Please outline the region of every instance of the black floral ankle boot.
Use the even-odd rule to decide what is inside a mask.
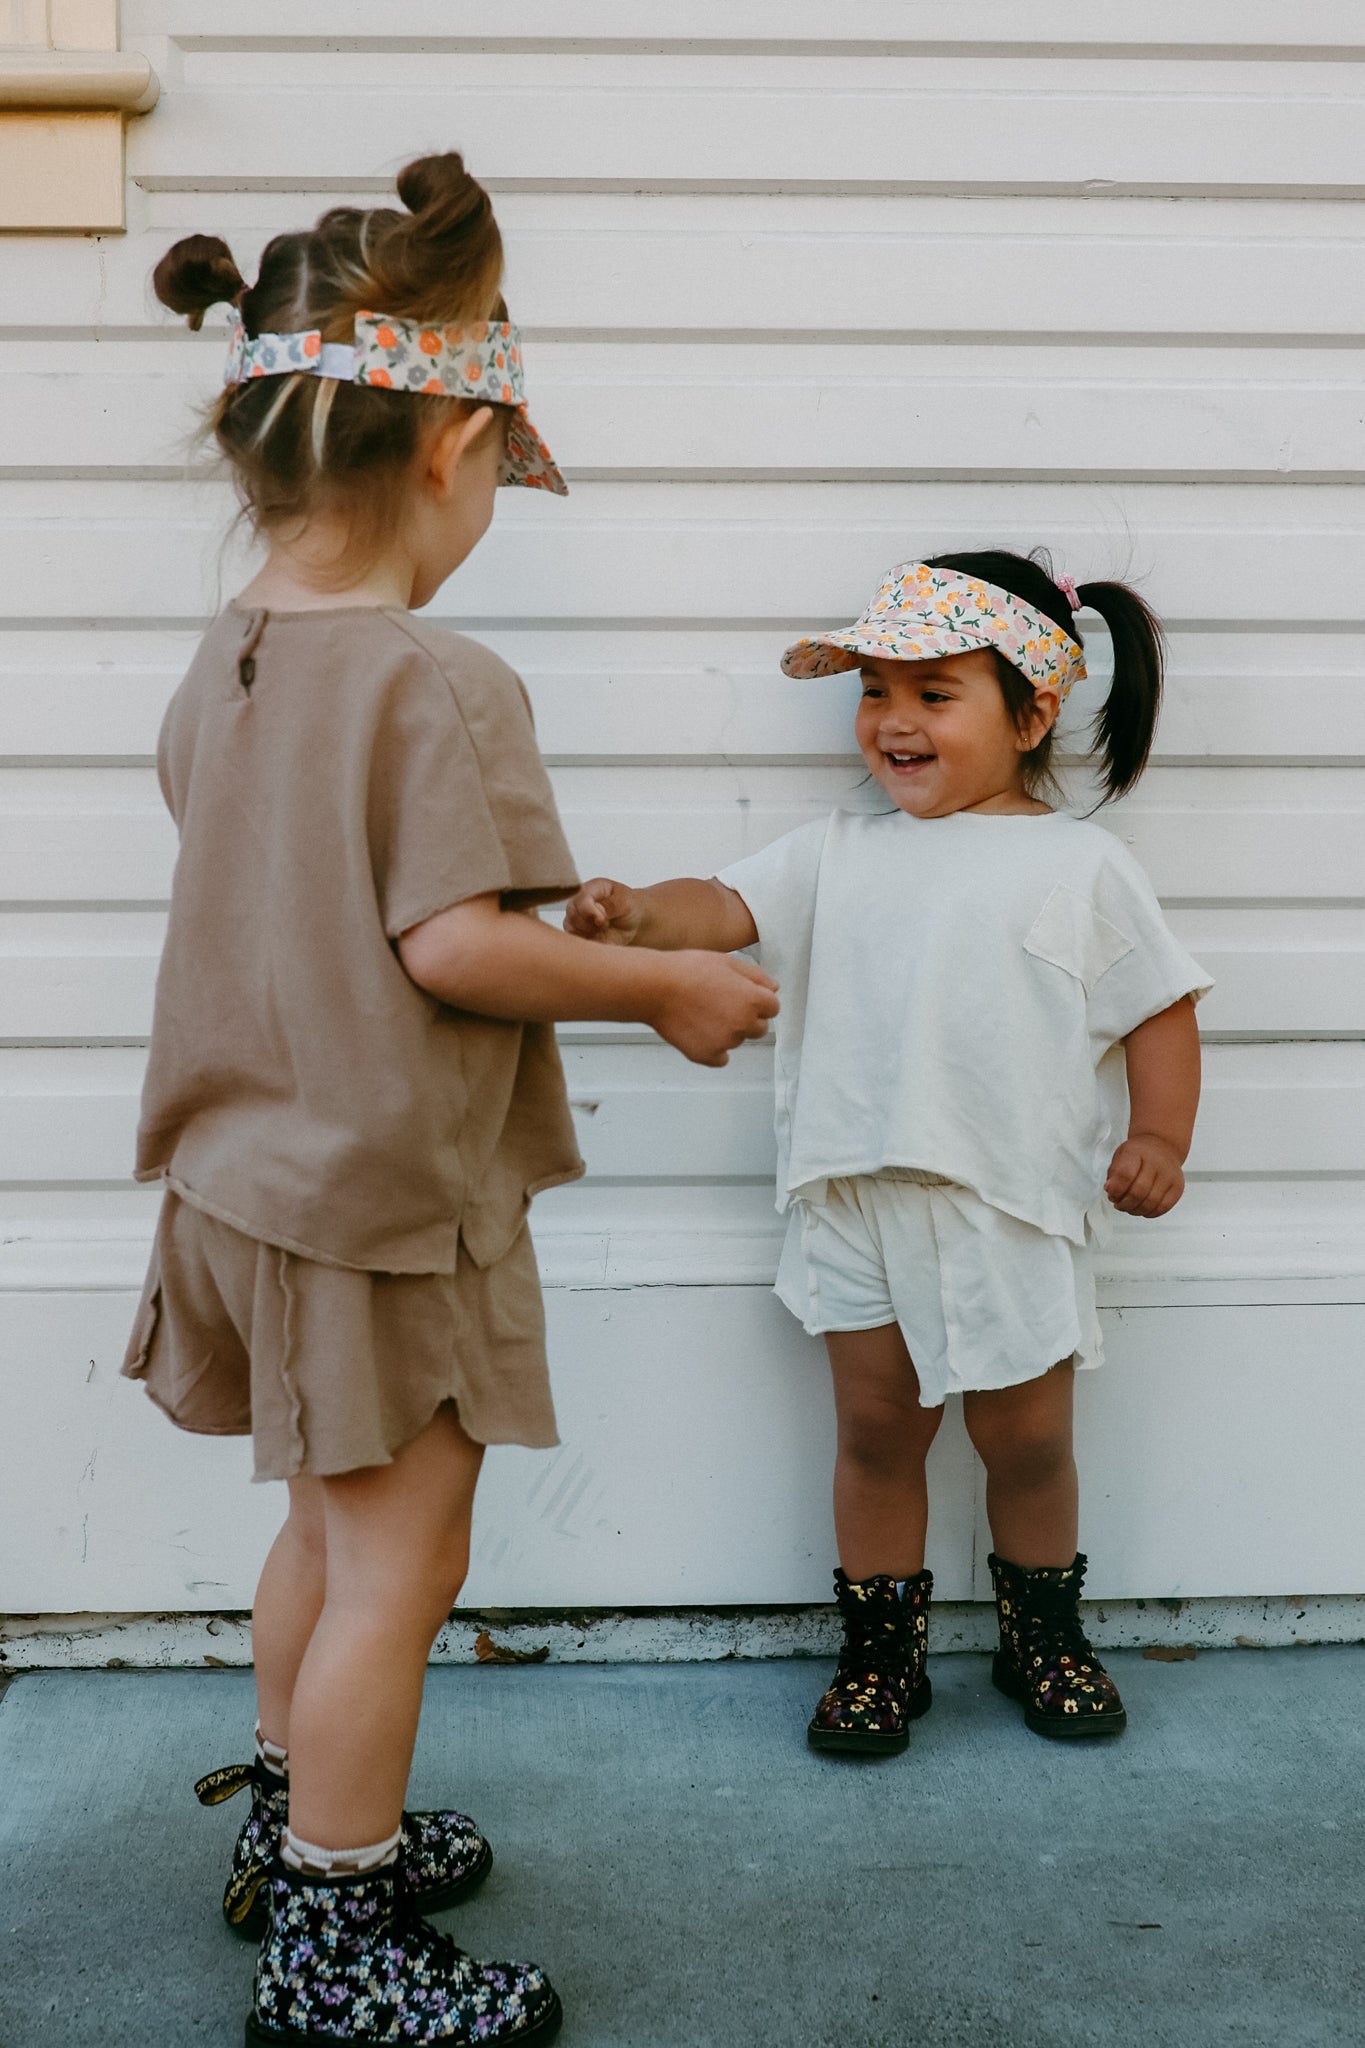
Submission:
[[[315,1877],[287,1870],[277,1862],[269,1874],[270,1922],[257,1964],[253,2006],[245,2028],[246,2048],[292,2048],[324,2041],[338,2048],[373,2048],[397,2042],[455,2048],[549,2042],[563,2018],[559,1999],[542,1971],[530,1963],[475,1961],[422,1918],[396,1864],[362,1875]]]
[[[224,1767],[199,1780],[194,1788],[201,1805],[217,1805],[250,1787],[252,1806],[238,1834],[222,1904],[223,1919],[231,1932],[258,1943],[265,1934],[269,1916],[265,1886],[287,1822],[288,1780],[271,1773],[258,1759],[255,1763]],[[399,1849],[399,1863],[420,1911],[440,1911],[472,1892],[487,1876],[493,1861],[491,1847],[468,1816],[454,1811],[403,1813]]]
[[[1001,1692],[1023,1704],[1027,1727],[1042,1736],[1064,1739],[1119,1735],[1126,1726],[1126,1713],[1117,1689],[1087,1640],[1080,1619],[1078,1606],[1087,1559],[1080,1553],[1071,1566],[1027,1570],[993,1555],[988,1559],[995,1591],[1001,1645],[993,1661],[992,1681]]]
[[[806,1734],[811,1748],[887,1754],[907,1747],[909,1722],[929,1711],[933,1696],[927,1673],[927,1626],[933,1575],[926,1569],[905,1582],[903,1597],[898,1599],[895,1580],[884,1574],[853,1583],[838,1569],[834,1576],[836,1600],[843,1620],[845,1637],[835,1678],[818,1703]]]

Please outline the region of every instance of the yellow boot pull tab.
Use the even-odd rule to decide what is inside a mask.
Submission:
[[[254,1778],[254,1766],[247,1764],[236,1764],[211,1772],[196,1782],[194,1789],[199,1802],[206,1807],[223,1803],[251,1785]]]
[[[231,1925],[240,1926],[250,1914],[267,1877],[267,1869],[265,1863],[254,1863],[246,1870],[232,1877],[227,1887],[224,1900],[224,1912]]]

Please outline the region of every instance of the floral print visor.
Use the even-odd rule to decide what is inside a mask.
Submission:
[[[303,374],[421,395],[449,396],[511,408],[505,463],[498,482],[567,494],[567,485],[527,414],[520,330],[508,320],[469,329],[424,326],[417,322],[363,311],[355,315],[355,345],[324,342],[319,330],[247,337],[240,315],[235,314],[224,381],[230,387],[259,377]]]
[[[783,654],[781,668],[791,678],[817,677],[857,668],[867,656],[906,661],[930,659],[983,647],[997,648],[1035,687],[1055,686],[1062,700],[1087,671],[1080,643],[1050,619],[1003,588],[955,570],[911,562],[891,570],[866,610],[852,628],[798,641]]]

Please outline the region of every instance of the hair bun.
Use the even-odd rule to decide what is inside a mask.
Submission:
[[[245,288],[245,282],[225,242],[214,236],[192,235],[176,243],[160,260],[153,273],[153,287],[159,302],[186,318],[191,330],[200,330],[205,312],[216,303],[234,303]]]
[[[435,239],[467,234],[480,224],[492,221],[491,199],[480,183],[466,170],[461,154],[450,152],[417,160],[405,167],[396,180],[398,195],[413,217],[407,225],[409,233]]]
[[[373,226],[364,255],[370,278],[361,303],[395,316],[446,322],[487,322],[499,304],[503,261],[501,238],[487,191],[468,172],[458,152],[417,159],[398,173],[397,191],[409,211],[406,216],[393,211],[367,216]]]

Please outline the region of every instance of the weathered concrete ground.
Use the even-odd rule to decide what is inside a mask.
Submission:
[[[1130,1732],[1116,1743],[1070,1749],[1036,1740],[990,1687],[984,1658],[938,1659],[935,1707],[903,1758],[862,1765],[809,1755],[803,1724],[826,1667],[802,1661],[660,1667],[446,1669],[431,1674],[412,1801],[469,1808],[494,1840],[498,1865],[480,1896],[442,1921],[474,1953],[535,1956],[565,1997],[568,2048],[1064,2048],[1098,2042],[1125,2048],[1346,2048],[1365,2039],[1365,1648],[1203,1654],[1187,1664],[1110,1658],[1130,1707]],[[4,2048],[236,2048],[249,1998],[252,1956],[220,1928],[216,1899],[242,1803],[203,1812],[189,1790],[196,1774],[246,1754],[253,1707],[247,1673],[21,1674],[0,1702],[0,2036]]]

